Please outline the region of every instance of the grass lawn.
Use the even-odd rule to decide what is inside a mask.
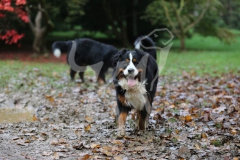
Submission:
[[[187,51],[182,52],[178,52],[175,48],[180,45],[178,40],[174,41],[173,47],[170,51],[164,68],[160,75],[181,75],[185,71],[191,74],[198,75],[202,76],[208,74],[213,76],[216,75],[220,75],[223,73],[228,73],[239,74],[240,70],[240,45],[240,37],[238,36],[236,40],[236,43],[229,45],[224,44],[218,40],[214,38],[210,37],[202,37],[198,35],[194,35],[191,39],[186,39],[186,43]],[[49,78],[52,82],[47,83],[51,83],[60,77],[64,76],[69,79],[68,72],[70,67],[66,64],[52,63],[46,63],[42,64],[38,63],[34,63],[15,61],[0,61],[0,88],[4,87],[11,81],[17,82],[21,75],[28,76],[27,78],[37,78],[37,75],[43,75]],[[93,75],[93,71],[91,69],[87,69],[86,75]]]
[[[231,72],[236,73],[240,71],[240,53],[236,51],[232,52],[222,51],[189,51],[181,53],[179,53],[175,51],[170,51],[166,64],[161,75],[172,75],[178,74],[176,75],[182,74],[183,71],[186,71],[195,74],[195,73],[199,75],[207,74],[214,75],[219,75],[223,73],[227,73]]]
[[[168,57],[166,64],[163,70],[162,75],[177,74],[181,74],[183,70],[192,73],[196,73],[200,75],[206,74],[215,75],[232,72],[236,73],[240,71],[240,45],[239,47],[240,41],[240,31],[232,31],[237,35],[235,42],[229,45],[222,42],[216,38],[212,37],[204,37],[196,34],[191,38],[185,40],[186,47],[186,51],[180,52],[175,48],[180,48],[180,40],[173,40],[173,46],[170,51]]]

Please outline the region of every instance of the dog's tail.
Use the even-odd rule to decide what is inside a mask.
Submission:
[[[136,49],[142,49],[143,51],[148,53],[152,56],[153,56],[156,61],[156,53],[155,44],[151,38],[147,36],[142,36],[140,37],[139,37],[135,40],[134,45]]]
[[[61,55],[61,52],[68,52],[71,47],[72,44],[71,41],[57,41],[52,44],[52,49],[54,56],[56,56],[58,59]]]

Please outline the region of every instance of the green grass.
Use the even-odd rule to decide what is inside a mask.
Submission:
[[[187,51],[182,52],[178,52],[175,48],[179,46],[179,40],[174,40],[173,46],[170,51],[165,65],[161,75],[182,75],[185,71],[193,75],[197,75],[201,76],[206,75],[214,76],[216,75],[220,76],[224,73],[240,74],[240,37],[239,35],[240,31],[234,31],[235,34],[238,35],[236,39],[236,43],[231,44],[230,46],[223,43],[217,39],[212,37],[202,37],[199,35],[195,35],[190,39],[186,39],[186,43]],[[41,76],[46,78],[45,83],[52,85],[56,85],[54,83],[60,79],[59,77],[65,77],[69,78],[69,66],[66,64],[44,63],[45,64],[37,63],[30,63],[15,61],[0,61],[0,88],[4,88],[9,84],[13,84],[16,88],[21,87],[21,82],[23,82],[24,78],[32,80],[29,85],[34,84],[35,79],[37,79]],[[88,68],[85,74],[86,77],[95,73],[90,69]],[[56,32],[52,34],[70,34],[76,34],[74,33],[67,32],[65,33],[56,33]],[[60,83],[58,87],[61,87]]]
[[[173,45],[169,53],[166,64],[161,74],[163,75],[182,74],[183,71],[191,72],[193,74],[204,75],[202,74],[218,75],[223,73],[227,73],[231,72],[236,73],[240,72],[240,31],[234,30],[233,29],[233,33],[237,35],[236,36],[235,42],[229,45],[222,42],[214,37],[204,37],[200,35],[196,34],[190,38],[185,40],[186,47],[186,51],[180,52],[178,48],[180,47],[180,40],[173,40]]]
[[[227,44],[221,41],[215,37],[209,37],[211,36],[204,37],[198,34],[194,34],[191,38],[188,38],[185,40],[186,50],[203,51],[223,51],[228,52],[235,51],[239,51],[240,47],[239,45],[240,43],[240,31],[238,30],[232,30],[232,34],[233,33],[236,35],[235,42],[231,43],[232,44]],[[180,41],[175,38],[175,39],[173,42],[173,49],[180,48]]]
[[[36,86],[39,80],[48,85],[62,88],[62,85],[55,82],[61,80],[61,78],[65,77],[69,79],[70,81],[69,72],[69,67],[67,64],[51,63],[34,63],[15,61],[0,61],[0,90],[7,87],[12,87],[14,86],[13,90],[15,90],[21,88],[22,84],[23,83],[24,83],[32,87]],[[88,67],[85,73],[86,76],[94,75],[94,72],[89,68]],[[75,76],[78,78],[78,75]],[[68,84],[71,85],[71,83]]]
[[[188,51],[181,53],[179,53],[175,51],[170,51],[169,55],[168,56],[166,64],[161,74],[162,75],[179,75],[183,73],[183,71],[190,72],[188,73],[194,74],[201,75],[199,76],[206,74],[215,75],[219,75],[223,73],[229,73],[231,72],[237,74],[240,70],[240,53],[236,51],[230,53],[226,51],[218,52],[220,51]]]

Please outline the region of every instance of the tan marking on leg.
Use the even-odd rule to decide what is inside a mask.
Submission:
[[[118,118],[118,129],[119,129],[118,133],[118,137],[122,137],[125,136],[125,126],[126,120],[128,113],[126,112],[121,112]]]
[[[128,106],[126,104],[126,100],[124,96],[120,95],[118,95],[118,100],[123,104],[121,105]]]

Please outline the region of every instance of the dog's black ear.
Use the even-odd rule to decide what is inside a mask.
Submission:
[[[117,64],[117,63],[121,57],[121,56],[127,52],[127,49],[126,48],[122,48],[122,49],[118,51],[118,53],[113,56],[113,60],[112,63],[113,61],[113,66],[116,66]]]

